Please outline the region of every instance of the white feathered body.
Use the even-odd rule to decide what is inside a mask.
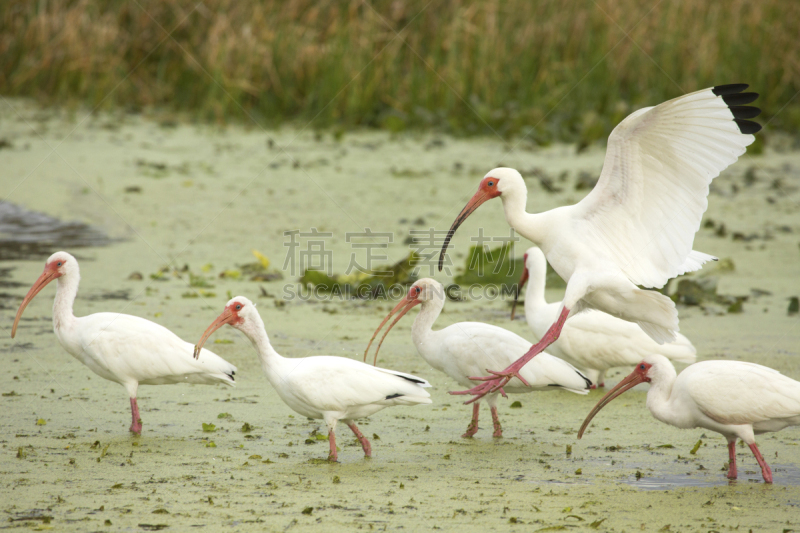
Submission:
[[[137,384],[156,385],[181,383],[210,384],[221,382],[233,386],[236,367],[208,350],[203,349],[197,361],[193,357],[193,345],[184,341],[165,327],[139,317],[122,314],[103,312],[56,323],[54,331],[63,348],[98,375],[108,380],[122,384],[135,396]]]
[[[486,175],[498,178],[507,220],[518,232],[538,245],[555,271],[568,283],[563,305],[572,311],[593,308],[639,324],[646,333],[659,343],[672,341],[678,328],[677,312],[672,301],[659,293],[638,288],[662,287],[670,278],[698,268],[712,256],[692,251],[692,244],[707,205],[707,197],[711,180],[736,160],[755,139],[753,135],[743,133],[740,124],[747,130],[756,130],[757,124],[736,119],[734,109],[741,116],[741,107],[731,103],[748,103],[758,95],[738,94],[745,86],[734,86],[718,97],[717,88],[701,90],[633,113],[617,126],[609,137],[603,169],[596,187],[579,203],[538,214],[525,214],[526,185],[509,169],[495,169]],[[757,108],[745,108],[758,114]]]
[[[306,358],[262,357],[262,365],[270,382],[281,398],[291,409],[304,416],[315,419],[352,420],[369,416],[389,406],[402,405],[431,404],[430,394],[424,389],[431,386],[427,381],[408,374],[372,366],[355,360],[334,356],[315,356]]]
[[[602,383],[606,371],[614,367],[634,365],[650,354],[660,354],[675,362],[692,363],[696,361],[696,349],[685,336],[677,333],[675,341],[659,345],[635,323],[620,319],[598,310],[587,309],[572,316],[565,323],[559,338],[547,348],[549,352],[588,372],[590,379],[597,384]],[[557,320],[562,302],[547,303],[544,296],[546,267],[545,257],[539,249],[532,248],[527,251],[527,266],[530,278],[524,301],[526,320],[537,340],[542,338],[550,326]]]
[[[675,378],[675,369],[662,356],[657,373],[652,377],[651,386],[647,396],[647,406],[655,418],[665,423],[681,428],[699,427],[720,433],[730,440],[735,437],[741,438],[747,445],[755,442],[754,434],[778,431],[787,427],[800,425],[800,383],[773,369],[749,362],[716,360],[699,362],[689,366]],[[644,359],[652,362],[658,361],[659,355]]]
[[[494,325],[475,322],[464,322],[453,324],[435,332],[431,328],[444,302],[425,302],[412,327],[412,340],[420,355],[434,368],[446,374],[463,386],[470,387],[479,382],[468,379],[472,376],[481,376],[489,369],[506,367],[518,359],[530,349],[532,343],[514,333]],[[530,384],[526,387],[517,377],[513,379],[503,388],[510,393],[522,393],[545,390],[565,389],[580,394],[587,394],[590,383],[578,370],[568,363],[547,353],[541,353],[520,371],[521,376]]]

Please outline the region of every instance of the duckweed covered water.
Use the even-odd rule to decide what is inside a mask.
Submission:
[[[59,531],[167,530],[288,531],[414,530],[477,531],[596,530],[600,531],[785,530],[800,529],[800,428],[762,436],[757,441],[775,473],[775,485],[765,487],[748,448],[739,448],[740,481],[729,485],[722,470],[727,457],[724,438],[703,430],[680,430],[655,422],[644,407],[644,390],[627,394],[598,415],[582,440],[576,440],[576,429],[603,391],[584,397],[562,392],[521,395],[500,403],[505,439],[492,439],[487,408],[475,439],[461,439],[472,409],[446,393],[458,386],[420,360],[409,339],[411,321],[400,322],[383,347],[378,364],[418,374],[434,384],[430,407],[387,409],[359,424],[373,442],[374,457],[366,460],[346,429],[340,432],[340,464],[326,464],[327,442],[316,437],[325,427],[291,412],[270,387],[247,340],[232,328],[221,329],[208,347],[238,366],[237,387],[183,386],[141,387],[139,401],[145,429],[141,438],[128,435],[129,405],[123,388],[96,376],[60,348],[52,332],[51,309],[55,287],[47,287],[26,310],[15,341],[8,336],[18,302],[42,270],[42,259],[4,261],[3,336],[0,340],[2,406],[0,464],[2,505],[7,527]],[[323,239],[335,272],[345,272],[352,261],[364,263],[363,249],[354,249],[346,233],[386,232],[394,238],[374,251],[388,265],[408,255],[411,230],[446,230],[487,170],[501,164],[517,167],[530,178],[529,210],[541,210],[579,200],[587,190],[575,187],[582,172],[598,174],[604,154],[600,147],[579,154],[570,146],[511,152],[502,141],[353,134],[339,140],[299,130],[254,131],[189,127],[164,128],[134,116],[108,129],[105,115],[80,123],[14,101],[16,111],[2,108],[2,136],[16,138],[13,148],[3,150],[2,199],[61,220],[76,220],[104,231],[115,243],[79,250],[82,284],[75,308],[77,315],[109,310],[135,314],[163,324],[193,343],[233,295],[242,294],[257,302],[275,348],[286,357],[329,354],[358,358],[392,301],[284,299],[297,291],[286,231],[331,233]],[[746,157],[714,182],[707,218],[715,225],[700,230],[694,248],[732,260],[734,269],[716,273],[718,294],[748,297],[737,314],[713,302],[681,308],[681,330],[696,344],[699,357],[753,360],[800,379],[800,318],[786,314],[790,296],[797,296],[800,276],[800,153],[769,153],[757,158]],[[509,301],[448,301],[437,326],[468,320],[487,321],[531,338],[523,320],[508,321]],[[509,235],[499,201],[477,211],[457,234],[449,255],[461,265],[481,226],[488,237]],[[223,274],[252,261],[254,248],[285,274],[283,280],[259,281]],[[535,176],[547,175],[561,192],[548,192]],[[123,290],[129,299],[95,297]],[[609,387],[628,371],[610,374]],[[690,451],[699,438],[704,442],[693,456]],[[755,238],[733,239],[734,232]]]

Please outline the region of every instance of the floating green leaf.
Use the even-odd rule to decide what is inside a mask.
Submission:
[[[589,524],[589,528],[590,527],[594,529],[598,529],[602,523],[607,519],[605,518],[597,520],[596,520]]]
[[[690,454],[695,455],[699,449],[702,444],[702,439],[699,439],[694,446],[690,451]]]
[[[412,284],[418,279],[413,272],[420,260],[419,255],[412,251],[407,257],[390,266],[389,265],[377,266],[373,269],[374,274],[356,271],[348,275],[330,275],[318,270],[305,270],[299,281],[305,285],[315,287],[317,291],[332,294],[365,299],[385,297],[390,286],[397,285],[408,286]]]
[[[202,423],[202,428],[203,432],[215,432],[216,430],[216,426],[212,423]]]

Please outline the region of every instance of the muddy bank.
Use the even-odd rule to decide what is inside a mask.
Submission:
[[[506,437],[495,442],[485,422],[475,439],[461,440],[471,410],[446,393],[457,385],[425,365],[409,343],[410,321],[399,323],[382,348],[378,364],[421,375],[435,385],[431,407],[386,409],[362,424],[365,434],[372,437],[375,457],[365,461],[356,442],[342,431],[340,464],[323,464],[328,444],[312,436],[322,425],[293,414],[270,388],[247,341],[230,327],[219,331],[209,347],[239,367],[236,389],[197,386],[141,387],[140,398],[145,433],[130,438],[128,402],[123,388],[97,377],[57,346],[50,319],[54,288],[48,287],[28,308],[14,342],[8,336],[17,304],[43,268],[38,260],[3,261],[2,356],[2,494],[8,526],[69,531],[187,529],[191,526],[234,531],[269,530],[435,529],[528,531],[542,529],[652,530],[797,529],[800,500],[800,433],[796,428],[758,438],[776,483],[765,487],[749,450],[740,449],[741,480],[729,486],[721,469],[727,457],[724,438],[698,430],[681,431],[655,422],[644,407],[644,392],[632,393],[603,410],[583,440],[576,441],[576,430],[600,393],[582,397],[560,392],[516,396],[523,408],[500,407]],[[346,234],[372,231],[392,234],[392,241],[374,251],[392,262],[408,255],[411,230],[446,230],[487,170],[500,164],[518,167],[529,180],[529,210],[541,210],[579,200],[587,192],[586,175],[597,175],[604,155],[600,147],[575,155],[574,146],[534,149],[524,142],[513,151],[501,141],[357,134],[336,138],[298,130],[262,131],[161,126],[138,117],[96,116],[82,123],[15,102],[20,114],[2,109],[0,135],[15,141],[1,152],[0,197],[26,209],[96,227],[116,241],[109,246],[77,249],[83,277],[75,312],[120,311],[150,318],[194,342],[231,295],[242,294],[256,300],[276,349],[286,356],[329,354],[358,358],[391,302],[285,300],[286,288],[297,281],[300,255],[287,262],[287,230],[323,232],[333,272],[345,272],[352,260],[364,264],[363,249],[354,249]],[[734,268],[714,273],[719,294],[748,296],[738,313],[711,304],[681,308],[681,329],[696,345],[700,359],[723,358],[756,361],[800,379],[800,317],[787,315],[788,297],[797,295],[800,276],[800,154],[767,152],[763,157],[746,157],[715,181],[704,226],[694,248],[732,261]],[[438,326],[471,319],[495,323],[530,338],[523,320],[508,321],[508,301],[447,302]],[[450,255],[459,266],[480,227],[489,238],[509,235],[498,202],[478,210],[457,234]],[[253,259],[253,248],[268,258],[284,279],[254,282],[232,273]],[[203,423],[214,423],[215,432],[203,432]]]

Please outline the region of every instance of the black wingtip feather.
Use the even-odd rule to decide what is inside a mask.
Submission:
[[[761,130],[762,126],[756,122],[747,119],[756,118],[761,112],[760,108],[745,105],[754,101],[759,97],[758,93],[746,93],[742,92],[749,86],[746,84],[729,84],[716,86],[712,88],[713,94],[722,98],[724,102],[728,107],[733,117],[734,121],[742,134],[754,134]]]
[[[426,381],[420,379],[411,377],[409,376],[396,374],[397,376],[407,380],[413,383],[420,384],[424,384],[425,382]]]
[[[751,106],[728,106],[735,119],[748,119],[756,117],[761,113],[761,109]]]
[[[726,85],[721,85],[713,87],[712,91],[716,96],[720,96],[736,94],[742,92],[750,86],[747,84],[730,84]]]
[[[738,118],[734,118],[734,121],[738,126],[742,134],[754,134],[758,132],[762,129],[761,125],[755,122]]]
[[[746,93],[741,93],[730,95],[721,96],[726,105],[731,106],[739,106],[748,104],[754,101],[759,97],[759,93],[750,92]]]
[[[397,393],[394,394],[386,396],[386,398],[384,399],[388,400],[396,398],[403,396],[403,394]]]

